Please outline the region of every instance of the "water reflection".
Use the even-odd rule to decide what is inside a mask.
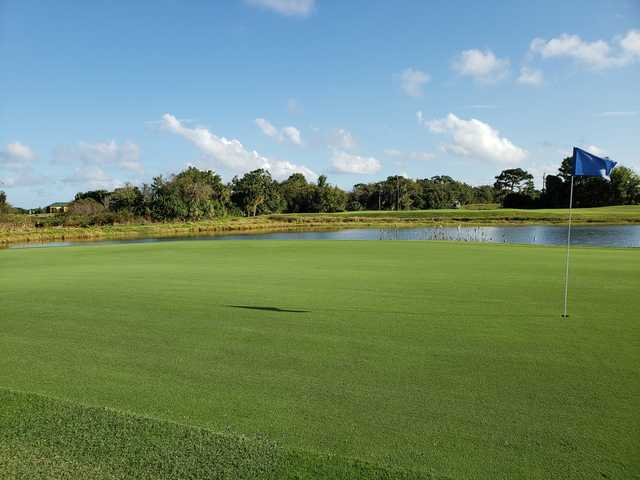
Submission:
[[[461,226],[444,227],[440,226],[403,228],[365,228],[333,230],[273,232],[265,233],[204,235],[183,237],[150,238],[138,239],[35,243],[10,245],[9,248],[44,247],[101,244],[143,243],[169,241],[218,240],[431,240],[443,240],[469,242],[481,242],[515,244],[561,245],[566,244],[567,226],[535,225],[533,226]],[[640,225],[625,225],[591,226],[580,225],[572,228],[572,245],[616,247],[640,247]]]

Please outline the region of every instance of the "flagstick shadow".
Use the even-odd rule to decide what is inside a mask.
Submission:
[[[284,313],[309,313],[309,310],[304,310],[284,308],[269,306],[260,306],[238,305],[226,305],[227,307],[234,308],[251,310],[266,311]]]

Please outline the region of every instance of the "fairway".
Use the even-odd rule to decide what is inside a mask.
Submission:
[[[0,478],[65,478],[82,474],[83,478],[167,478],[171,472],[182,478],[206,474],[229,478],[313,478],[315,474],[335,478],[635,478],[640,477],[640,252],[632,249],[575,248],[572,252],[570,319],[561,319],[564,258],[563,248],[438,242],[350,241],[201,241],[0,251]]]

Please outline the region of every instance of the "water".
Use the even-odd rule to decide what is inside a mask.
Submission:
[[[566,226],[536,225],[532,226],[492,226],[472,227],[466,226],[450,227],[368,228],[309,231],[298,231],[240,234],[199,235],[195,236],[134,239],[130,240],[107,240],[34,243],[9,245],[9,248],[45,247],[78,245],[143,243],[169,241],[236,240],[445,240],[468,242],[481,242],[515,244],[566,245],[567,230]],[[572,227],[572,245],[580,245],[606,247],[640,247],[640,225],[580,226]]]

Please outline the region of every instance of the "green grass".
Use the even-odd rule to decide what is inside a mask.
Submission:
[[[574,248],[570,319],[561,319],[564,250],[558,248],[434,242],[228,241],[167,243],[0,251],[0,386],[8,390],[0,391],[0,477],[5,478],[258,478],[429,478],[640,478],[640,323],[640,254],[637,250]]]
[[[3,478],[32,480],[36,478],[164,479],[168,478],[245,479],[249,480],[283,478],[287,479],[328,478],[349,480],[355,478],[389,479],[435,479],[431,475],[395,468],[378,466],[352,459],[282,448],[265,438],[240,436],[227,433],[217,433],[184,425],[124,414],[103,408],[88,407],[32,394],[0,389],[0,422],[3,441],[0,445],[0,472]]]
[[[501,208],[485,209],[472,206],[472,208],[427,210],[386,211],[372,211],[346,212],[326,214],[294,214],[272,215],[271,218],[282,220],[288,218],[295,218],[308,221],[322,219],[340,221],[359,219],[374,220],[388,219],[436,222],[446,222],[503,223],[563,223],[568,221],[568,209],[505,209]],[[573,210],[573,220],[578,223],[640,223],[640,205],[620,206],[589,208],[577,208]]]

